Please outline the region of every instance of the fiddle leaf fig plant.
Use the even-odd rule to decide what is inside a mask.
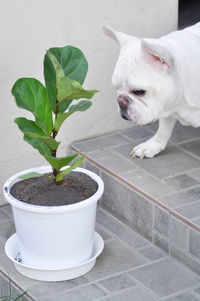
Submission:
[[[39,80],[32,78],[21,78],[16,81],[12,88],[12,93],[18,107],[30,111],[34,117],[33,121],[23,117],[16,118],[15,122],[24,135],[24,140],[33,146],[48,162],[52,167],[53,174],[52,178],[58,183],[63,180],[63,176],[69,173],[78,166],[84,162],[85,154],[77,158],[78,153],[65,157],[57,157],[56,155],[60,142],[56,141],[56,137],[64,121],[74,113],[86,111],[92,104],[90,100],[98,90],[85,90],[82,86],[86,76],[88,68],[88,64],[86,59],[81,50],[72,46],[57,48],[50,48],[46,53],[44,59],[44,71],[45,87]],[[72,105],[73,100],[78,100],[84,98],[84,99]],[[73,164],[69,167],[62,169],[66,166],[70,164],[73,159]]]

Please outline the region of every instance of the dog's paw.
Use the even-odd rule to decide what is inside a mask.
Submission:
[[[130,156],[134,158],[135,157],[140,157],[142,160],[145,156],[147,158],[151,158],[153,157],[162,151],[165,147],[165,145],[163,145],[160,143],[159,143],[153,139],[151,139],[134,147],[130,154]]]

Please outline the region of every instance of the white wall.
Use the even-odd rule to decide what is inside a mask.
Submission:
[[[118,113],[114,89],[111,85],[110,79],[118,53],[118,48],[113,41],[102,34],[99,27],[105,23],[118,30],[143,37],[157,37],[177,28],[178,0],[67,0],[0,0],[0,41],[1,45],[0,50],[0,97],[1,129],[0,133],[1,143],[1,155],[0,159],[1,175],[0,181],[17,171],[30,166],[37,165],[43,162],[34,150],[22,140],[22,136],[13,121],[14,117],[24,116],[24,111],[17,108],[10,93],[11,88],[16,79],[20,77],[36,77],[43,82],[43,57],[48,47],[71,45],[81,48],[89,61],[89,71],[85,84],[85,88],[101,90],[93,99],[94,104],[91,109],[84,113],[78,113],[71,117],[63,127],[60,136],[63,142],[63,151],[71,141],[99,135],[117,129],[131,126],[131,124],[121,119]]]

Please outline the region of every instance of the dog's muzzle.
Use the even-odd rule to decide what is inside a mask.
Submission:
[[[130,104],[130,100],[128,96],[122,95],[120,95],[117,99],[121,112],[121,117],[124,119],[129,120],[129,119],[127,115],[128,105]]]

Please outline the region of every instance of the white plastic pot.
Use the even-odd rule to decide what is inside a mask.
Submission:
[[[21,176],[30,172],[47,173],[51,171],[51,166],[43,166],[26,170],[16,174],[7,180],[4,186],[4,194],[7,200],[12,206],[13,213],[20,253],[24,264],[46,269],[46,268],[57,269],[65,267],[72,267],[90,259],[93,250],[94,238],[94,233],[97,201],[101,198],[104,188],[104,184],[100,177],[92,172],[82,168],[77,168],[73,171],[82,172],[90,176],[98,185],[98,189],[94,195],[83,201],[70,205],[49,207],[32,205],[24,203],[16,199],[10,194],[10,190],[13,184],[19,181]]]

